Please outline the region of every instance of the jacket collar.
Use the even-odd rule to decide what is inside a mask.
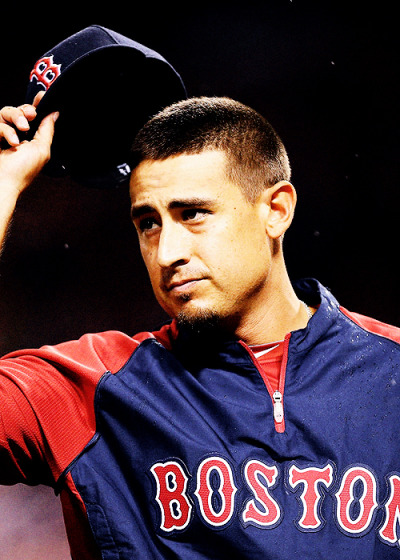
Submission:
[[[310,306],[318,308],[304,329],[296,330],[291,333],[290,342],[291,350],[297,352],[303,352],[317,343],[336,322],[339,311],[339,304],[330,291],[314,278],[306,278],[294,282],[293,286],[298,297]],[[154,333],[156,338],[168,349],[173,349],[174,353],[196,356],[196,360],[201,355],[210,359],[210,355],[232,352],[233,347],[240,347],[239,353],[244,352],[239,340],[222,337],[200,337],[186,330],[178,330],[175,319],[157,333]]]
[[[337,320],[339,312],[339,303],[329,290],[314,278],[306,278],[293,283],[297,296],[307,304],[318,309],[317,311],[309,321],[305,328],[293,332],[290,339],[291,349],[298,352],[303,352],[316,344],[333,326]]]

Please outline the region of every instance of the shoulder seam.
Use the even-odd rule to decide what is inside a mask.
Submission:
[[[376,336],[386,340],[392,343],[400,349],[400,328],[368,317],[355,313],[349,311],[340,305],[339,310],[341,314],[365,332]],[[378,328],[374,329],[368,326],[368,321],[377,326],[382,326],[382,333]],[[393,337],[388,334],[391,329],[393,331]],[[395,338],[394,333],[396,333],[399,338],[397,339]],[[365,323],[361,320],[365,317]]]

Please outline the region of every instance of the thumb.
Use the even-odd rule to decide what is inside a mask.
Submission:
[[[34,136],[33,140],[37,141],[41,144],[48,146],[50,146],[54,135],[55,126],[55,122],[56,122],[59,116],[59,112],[53,112],[45,117],[41,122]]]

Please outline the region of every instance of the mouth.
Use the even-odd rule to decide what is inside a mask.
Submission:
[[[183,279],[171,282],[165,286],[165,290],[170,293],[182,294],[188,292],[194,288],[200,282],[204,280],[204,278],[190,278],[186,279]]]

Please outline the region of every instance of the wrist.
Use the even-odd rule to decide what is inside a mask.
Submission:
[[[10,183],[4,184],[0,181],[0,215],[5,215],[9,211],[13,211],[16,205],[18,199],[23,189],[23,186],[15,184]]]

